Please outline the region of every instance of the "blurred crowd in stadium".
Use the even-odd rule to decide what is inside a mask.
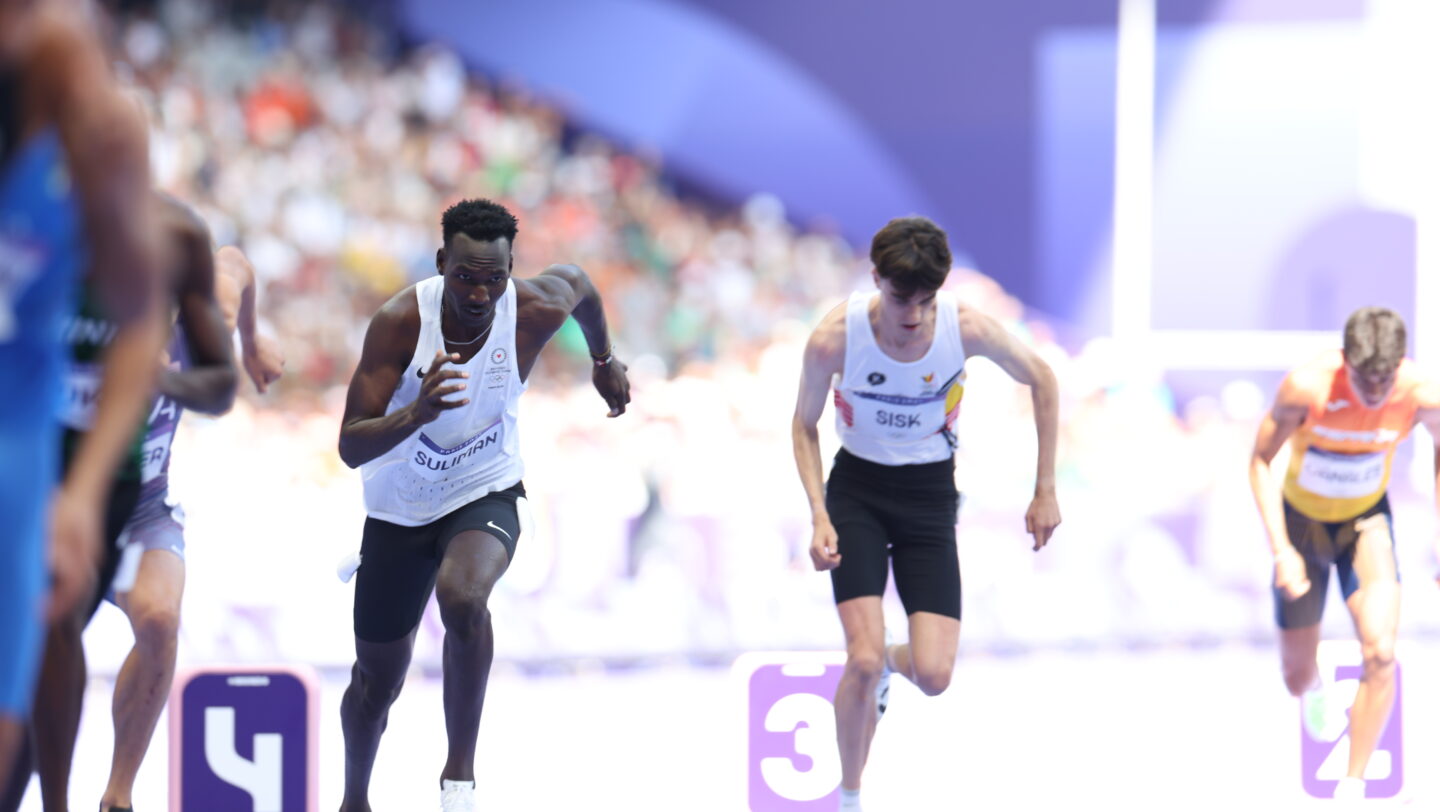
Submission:
[[[635,387],[632,413],[610,422],[588,383],[585,349],[575,329],[548,351],[525,399],[523,445],[540,531],[520,549],[492,604],[505,656],[522,659],[723,654],[749,648],[838,646],[828,581],[808,565],[809,517],[790,454],[790,419],[804,336],[824,311],[870,281],[865,253],[827,232],[790,223],[779,200],[762,195],[736,206],[678,193],[660,158],[582,130],[557,107],[473,71],[442,47],[405,46],[380,27],[324,4],[247,4],[247,15],[215,15],[205,2],[166,2],[154,12],[124,14],[115,32],[124,60],[152,103],[155,165],[159,184],[198,207],[219,243],[242,245],[260,274],[262,326],[285,346],[289,374],[270,396],[248,396],[221,420],[188,418],[174,462],[176,490],[191,516],[191,588],[183,634],[192,657],[300,658],[339,665],[350,661],[349,594],[332,576],[335,557],[357,545],[363,513],[358,475],[344,468],[334,451],[344,393],[369,315],[397,289],[433,272],[441,210],[461,197],[494,196],[519,214],[516,273],[532,274],[552,262],[579,263],[599,284]],[[1033,430],[1027,393],[982,361],[972,373],[960,424],[965,648],[1247,638],[1270,633],[1270,564],[1245,478],[1245,462],[1268,392],[1240,379],[1216,394],[1177,405],[1160,371],[1103,340],[1063,349],[1045,323],[978,271],[960,270],[949,287],[1033,340],[1059,375],[1063,399],[1059,494],[1066,522],[1043,555],[1031,554],[1022,523],[1033,477]],[[1422,487],[1401,475],[1396,483],[1403,569],[1427,581],[1432,517]],[[1437,626],[1440,597],[1412,590],[1425,607],[1406,621]],[[439,624],[427,622],[417,657],[438,655]]]

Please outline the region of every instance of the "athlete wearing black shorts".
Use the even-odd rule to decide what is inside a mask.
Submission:
[[[842,449],[837,453],[826,487],[825,505],[844,549],[844,564],[829,571],[837,605],[856,597],[883,595],[889,573],[893,569],[895,585],[907,615],[925,612],[961,619],[961,581],[957,563],[956,526],[960,495],[954,484],[954,458],[928,463],[892,467],[871,462]]]
[[[1406,357],[1406,326],[1397,312],[1369,306],[1352,313],[1343,330],[1343,348],[1318,355],[1289,372],[1258,431],[1250,466],[1250,483],[1265,526],[1274,563],[1273,587],[1285,684],[1292,696],[1299,697],[1306,733],[1316,741],[1333,742],[1348,726],[1349,744],[1346,775],[1335,783],[1334,797],[1345,801],[1365,798],[1365,773],[1393,707],[1395,695],[1395,645],[1399,626],[1400,594],[1394,531],[1387,491],[1396,448],[1418,423],[1425,425],[1435,442],[1440,444],[1440,384]],[[1364,656],[1361,682],[1352,697],[1335,697],[1317,662],[1321,618],[1333,565]],[[1275,456],[1289,444],[1290,460],[1283,474],[1272,469]]]
[[[944,691],[950,682],[958,644],[961,592],[956,543],[956,521],[960,498],[954,482],[955,430],[965,386],[967,359],[978,354],[992,359],[1015,380],[1031,387],[1038,438],[1036,492],[1025,519],[1038,551],[1061,521],[1053,487],[1058,403],[1055,378],[1046,364],[1000,325],[941,291],[952,261],[944,232],[928,219],[911,217],[891,221],[874,236],[871,251],[876,292],[858,293],[825,316],[807,343],[793,428],[795,458],[812,511],[814,532],[809,553],[817,570],[829,570],[847,646],[847,662],[835,699],[838,741],[842,768],[842,809],[859,809],[860,780],[876,722],[887,701],[889,673],[897,670],[930,696]],[[909,642],[887,647],[881,601],[890,569],[909,619]],[[816,425],[832,388],[841,447],[827,483],[823,483]]]
[[[1395,538],[1388,494],[1374,505],[1349,520],[1327,522],[1314,519],[1299,511],[1286,500],[1283,505],[1288,540],[1303,559],[1310,589],[1292,601],[1280,587],[1273,587],[1277,625],[1283,629],[1297,629],[1320,624],[1328,590],[1330,571],[1333,566],[1342,597],[1347,601],[1362,587],[1355,560],[1362,527],[1370,526],[1372,517],[1383,524],[1383,531],[1390,541],[1389,558],[1398,583],[1399,577],[1395,556]]]
[[[350,389],[339,443],[342,460],[362,470],[367,511],[354,605],[357,660],[340,710],[346,746],[345,795],[341,810],[368,810],[368,784],[379,740],[406,673],[421,613],[433,587],[444,626],[444,701],[450,752],[440,775],[442,809],[451,812],[475,809],[475,748],[494,644],[487,598],[517,551],[526,513],[518,435],[518,402],[541,348],[572,314],[580,326],[594,358],[593,383],[615,418],[624,412],[629,399],[625,367],[612,356],[600,295],[580,268],[559,264],[524,280],[512,277],[512,247],[519,223],[504,207],[486,200],[464,200],[445,212],[436,275],[401,291],[373,317]]]
[[[513,560],[522,531],[521,511],[527,510],[523,482],[484,496],[424,525],[408,527],[370,517],[365,521],[361,549],[362,566],[358,569],[354,609],[355,636],[368,641],[382,643],[403,639],[418,625],[435,583],[439,568],[451,541],[462,532],[477,531],[492,535],[502,544],[508,560]]]

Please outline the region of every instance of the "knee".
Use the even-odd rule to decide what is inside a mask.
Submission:
[[[923,693],[929,696],[936,696],[942,693],[949,687],[952,676],[952,669],[947,666],[917,665],[916,672],[916,683]]]
[[[455,635],[463,641],[474,639],[490,627],[490,613],[488,607],[488,593],[458,590],[450,594],[437,594],[437,599],[443,624],[448,634]]]
[[[1368,678],[1383,677],[1393,673],[1395,658],[1393,639],[1386,638],[1363,645],[1363,660],[1364,676]]]
[[[152,651],[174,646],[178,634],[179,620],[178,607],[161,603],[146,603],[131,604],[130,619],[138,647]]]
[[[885,664],[883,650],[852,651],[848,654],[845,669],[851,677],[866,685],[872,685],[878,682],[883,672]]]
[[[385,713],[398,697],[404,682],[404,671],[391,676],[363,670],[358,663],[352,668],[352,697],[352,706],[366,716],[377,717]]]
[[[1286,664],[1283,670],[1283,676],[1287,690],[1293,697],[1299,697],[1316,685],[1317,679],[1316,669],[1313,663],[1304,663],[1299,665]]]

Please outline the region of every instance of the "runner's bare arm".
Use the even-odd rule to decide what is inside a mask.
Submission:
[[[233,246],[224,246],[215,253],[217,297],[227,325],[227,334],[238,330],[241,347],[241,363],[257,391],[263,394],[268,391],[268,386],[282,376],[285,362],[282,350],[277,343],[259,333],[256,300],[256,278],[253,266],[243,252]]]
[[[530,338],[535,351],[558,330],[567,316],[573,317],[581,328],[594,363],[592,367],[592,383],[610,409],[608,417],[623,415],[631,399],[626,365],[615,359],[600,294],[583,270],[574,265],[558,264],[549,267],[539,275],[527,280],[539,297],[523,312],[523,322],[516,325],[518,331]]]
[[[1300,392],[1288,378],[1282,385],[1273,406],[1261,421],[1250,461],[1249,476],[1253,495],[1270,539],[1272,555],[1277,555],[1294,549],[1288,538],[1283,511],[1281,483],[1276,479],[1272,464],[1275,457],[1303,422],[1308,412],[1308,406]]]
[[[992,360],[1014,380],[1030,388],[1037,435],[1037,471],[1034,497],[1026,515],[1026,529],[1034,538],[1034,550],[1043,549],[1061,520],[1056,493],[1055,469],[1058,434],[1058,382],[1048,364],[1035,352],[1011,334],[999,323],[975,309],[961,305],[958,312],[959,328],[967,357],[978,356]]]
[[[91,259],[103,259],[91,271],[110,318],[122,323],[163,312],[166,290],[161,268],[162,245],[155,206],[139,205],[151,197],[151,184],[146,124],[133,104],[122,95],[111,75],[103,47],[94,29],[75,12],[54,6],[41,12],[37,36],[25,74],[36,77],[35,98],[47,107],[43,118],[54,121],[66,154],[66,163],[80,206]]]
[[[183,328],[191,363],[186,370],[167,368],[161,372],[157,388],[160,393],[172,398],[184,408],[210,414],[221,414],[229,410],[234,401],[237,379],[230,339],[216,295],[216,271],[212,254],[210,232],[203,220],[185,205],[167,197],[162,197],[160,204],[165,211],[163,220],[175,246],[178,273],[175,282],[179,307],[179,321]]]
[[[438,352],[424,375],[421,393],[417,400],[387,415],[386,410],[403,374],[409,374],[408,366],[419,336],[420,318],[413,288],[406,288],[384,305],[372,320],[367,332],[360,360],[349,387],[339,440],[339,454],[348,467],[357,467],[388,452],[421,426],[434,420],[441,411],[469,403],[468,397],[446,402],[443,396],[462,391],[466,387],[462,380],[445,386],[447,380],[469,377],[467,373],[453,369],[443,369],[444,364],[458,361],[459,355]]]
[[[1283,591],[1291,601],[1307,593],[1311,587],[1304,561],[1289,539],[1284,515],[1281,483],[1276,481],[1272,465],[1275,456],[1303,422],[1309,410],[1303,394],[1289,377],[1283,382],[1270,412],[1264,417],[1259,428],[1250,463],[1249,474],[1252,492],[1266,529],[1275,566],[1275,586]]]
[[[845,307],[843,303],[825,316],[808,341],[805,349],[796,407],[792,422],[793,452],[801,481],[811,508],[813,531],[810,555],[817,570],[831,569],[839,565],[838,540],[825,504],[823,474],[817,426],[830,390],[833,376],[842,372],[845,352]]]
[[[147,136],[138,112],[119,93],[109,72],[102,47],[93,31],[66,12],[46,11],[25,75],[39,77],[36,97],[51,106],[47,118],[56,122],[82,213],[91,266],[88,270],[109,315],[121,326],[104,356],[102,378],[92,427],[78,448],[64,485],[68,494],[99,503],[109,489],[112,474],[143,416],[153,387],[165,336],[159,242],[155,208],[151,203]]]
[[[21,74],[27,82],[24,97],[34,103],[33,120],[55,123],[84,225],[87,254],[94,265],[87,270],[109,317],[121,326],[102,357],[102,376],[91,427],[77,447],[65,479],[51,503],[50,554],[55,579],[49,611],[52,618],[67,613],[89,588],[102,539],[101,517],[116,467],[144,417],[145,406],[151,396],[167,328],[163,320],[159,236],[150,199],[148,146],[143,122],[114,86],[98,36],[71,11],[41,10],[36,35],[24,57]]]

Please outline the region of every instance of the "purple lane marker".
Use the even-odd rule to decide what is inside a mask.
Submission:
[[[171,811],[204,809],[208,812],[315,812],[317,805],[318,682],[311,670],[286,666],[195,669],[177,676],[170,700]]]
[[[1401,669],[1398,660],[1395,667],[1395,702],[1390,716],[1367,766],[1365,798],[1370,799],[1393,798],[1401,792],[1404,778]],[[1342,733],[1337,731],[1333,739],[1321,740],[1312,737],[1305,729],[1302,705],[1300,729],[1302,784],[1305,793],[1316,798],[1332,798],[1339,779],[1347,773],[1350,738],[1348,721]],[[1322,675],[1327,677],[1340,697],[1350,702],[1363,674],[1358,644],[1352,642],[1324,641],[1321,647],[1319,659]],[[1333,712],[1349,715],[1350,709],[1348,705]]]
[[[751,812],[815,812],[837,808],[840,771],[832,700],[843,670],[844,652],[804,653],[776,653],[748,654],[736,661],[734,672],[744,693],[746,719],[745,752],[746,801]]]

